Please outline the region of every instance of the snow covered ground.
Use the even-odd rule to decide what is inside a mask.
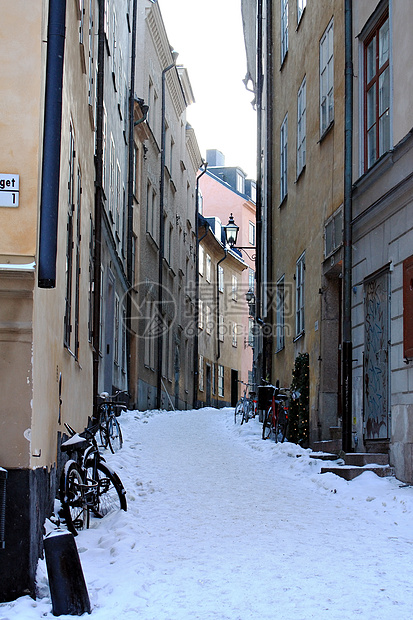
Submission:
[[[235,427],[232,409],[180,412],[125,412],[121,418],[125,444],[120,453],[106,455],[111,466],[118,472],[127,490],[128,513],[118,512],[93,523],[93,527],[80,533],[76,540],[92,606],[94,620],[275,620],[342,619],[407,620],[413,615],[413,489],[392,478],[380,478],[368,471],[350,483],[332,474],[319,474],[323,462],[309,458],[309,452],[290,443],[278,444],[260,439],[261,426],[257,420]],[[39,561],[37,601],[25,596],[14,602],[0,605],[0,620],[53,618],[45,561]]]

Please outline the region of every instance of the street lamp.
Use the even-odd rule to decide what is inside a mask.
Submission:
[[[226,241],[228,245],[229,245],[231,249],[235,246],[239,230],[239,226],[235,223],[232,212],[229,217],[229,220],[227,225],[223,227],[225,232]]]

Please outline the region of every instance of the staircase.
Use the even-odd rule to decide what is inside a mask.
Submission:
[[[330,440],[314,442],[313,448],[313,452],[309,457],[324,460],[336,460],[337,464],[320,468],[322,473],[333,473],[349,481],[352,480],[366,471],[371,471],[381,477],[390,476],[394,476],[394,469],[389,466],[389,454],[384,452],[376,453],[371,452],[361,453],[344,453],[342,450],[341,427],[330,427]]]

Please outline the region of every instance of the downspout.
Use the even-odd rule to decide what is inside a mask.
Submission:
[[[136,52],[136,33],[137,11],[137,0],[133,0],[132,29],[131,55],[130,91],[129,98],[129,134],[128,157],[128,193],[127,216],[127,271],[128,289],[126,301],[126,335],[127,377],[127,383],[129,391],[131,378],[130,372],[131,364],[131,332],[132,287],[136,283],[132,282],[133,270],[133,208],[133,199],[135,171],[134,170],[134,104]]]
[[[59,200],[60,164],[62,101],[63,74],[65,39],[66,0],[49,0],[48,31],[44,115],[43,154],[41,186],[38,262],[38,288],[55,288],[56,281],[57,236]]]
[[[263,229],[262,222],[262,90],[263,86],[262,63],[262,10],[263,0],[258,0],[257,11],[257,73],[256,94],[257,116],[257,175],[256,198],[256,227],[257,231],[256,240],[256,304],[257,322],[259,325],[262,320],[262,276],[263,244],[262,233]],[[258,341],[256,348],[257,350],[257,364],[258,380],[263,375],[263,365],[264,361],[262,336],[261,331],[257,337]]]
[[[198,324],[199,318],[199,248],[200,242],[206,235],[208,231],[208,227],[201,239],[198,239],[199,229],[198,214],[199,216],[199,180],[205,173],[207,169],[208,163],[203,160],[202,165],[204,168],[202,172],[198,175],[196,182],[195,222],[196,255],[195,256],[196,260],[195,271],[195,302],[194,325],[194,340],[193,361],[194,373],[193,396],[193,407],[196,408],[197,404],[198,383],[199,375],[198,353],[199,349]]]
[[[352,0],[345,0],[345,130],[344,193],[344,232],[343,236],[344,252],[343,297],[343,334],[342,369],[343,373],[342,390],[342,449],[346,452],[352,451],[352,334],[351,311],[352,273],[352,149],[353,127],[353,68],[352,45]]]
[[[102,218],[103,200],[103,102],[104,76],[104,48],[105,44],[104,23],[104,1],[100,0],[98,5],[99,9],[98,18],[98,61],[97,84],[97,101],[95,170],[95,219],[94,274],[93,331],[93,394],[94,412],[96,415],[97,410],[98,384],[99,375],[100,321],[101,269]]]
[[[223,258],[218,261],[216,267],[217,272],[216,275],[216,299],[217,317],[217,321],[216,323],[218,327],[216,331],[217,333],[217,360],[220,360],[221,351],[219,335],[219,265],[227,258],[228,254],[228,249],[224,248],[224,254]]]
[[[163,354],[163,335],[161,327],[162,320],[163,290],[162,292],[163,282],[164,237],[164,196],[165,174],[165,155],[166,127],[165,110],[166,106],[165,97],[165,90],[166,73],[176,66],[174,62],[162,70],[162,78],[161,83],[162,89],[161,116],[161,164],[160,187],[160,205],[159,228],[159,253],[158,276],[158,303],[159,323],[159,332],[157,346],[157,408],[161,410],[162,398],[162,376]]]

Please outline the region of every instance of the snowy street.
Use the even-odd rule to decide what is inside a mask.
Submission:
[[[233,409],[180,412],[126,412],[120,417],[125,445],[116,455],[105,454],[108,462],[118,473],[127,491],[128,513],[118,512],[92,524],[91,529],[80,532],[76,540],[92,606],[92,618],[99,620],[228,620],[293,620],[323,619],[404,620],[413,617],[413,489],[392,478],[380,478],[368,471],[350,483],[332,474],[318,474],[324,462],[309,458],[309,451],[289,443],[281,444],[261,440],[261,426],[257,419],[241,426],[234,426]],[[0,606],[0,620],[53,618],[45,560],[38,567],[38,601],[26,597]]]

